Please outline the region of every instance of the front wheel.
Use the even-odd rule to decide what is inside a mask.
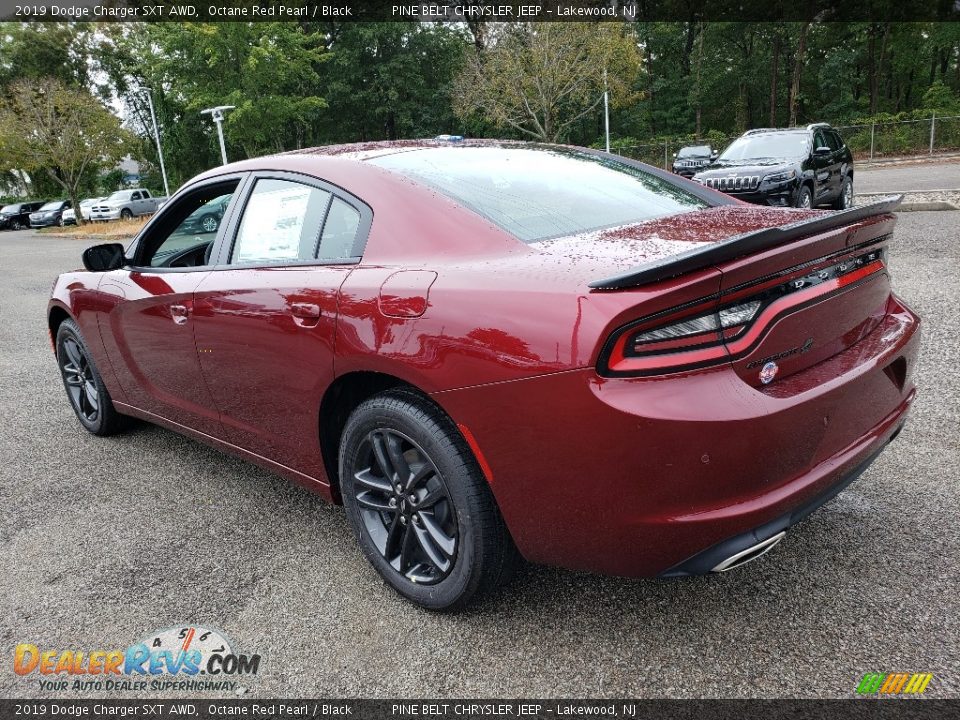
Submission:
[[[365,556],[385,580],[402,595],[427,609],[448,611],[462,608],[478,595],[489,592],[507,580],[514,565],[516,551],[480,467],[456,427],[442,411],[427,400],[411,392],[395,391],[374,397],[357,407],[348,419],[341,441],[339,464],[342,494],[347,516]]]
[[[804,184],[798,192],[795,202],[795,207],[799,208],[808,209],[812,208],[812,194],[810,188]]]
[[[76,324],[73,320],[64,320],[58,329],[56,340],[57,361],[61,372],[63,383],[75,414],[84,428],[94,435],[103,436],[114,434],[122,429],[127,418],[116,411],[106,388]]]
[[[125,208],[120,212],[120,218],[124,220],[128,220],[133,217],[133,213],[129,209]]]
[[[16,231],[19,230],[23,229],[24,226],[20,220],[14,219],[11,224],[12,229]]]
[[[213,233],[219,228],[219,221],[217,217],[213,215],[205,215],[200,220],[200,226],[204,233]]]

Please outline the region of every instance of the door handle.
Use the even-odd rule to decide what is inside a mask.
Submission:
[[[308,320],[313,319],[319,319],[321,315],[321,311],[318,305],[310,303],[300,302],[295,302],[290,305],[291,312],[295,317]]]
[[[313,303],[299,302],[292,302],[289,306],[295,324],[301,327],[312,328],[317,326],[321,316],[321,310],[319,306]]]
[[[181,325],[187,322],[189,313],[189,309],[186,305],[175,304],[170,306],[171,317],[176,324]]]

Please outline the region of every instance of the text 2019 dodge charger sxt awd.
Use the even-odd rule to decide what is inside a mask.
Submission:
[[[85,270],[59,276],[49,306],[49,326],[67,394],[84,428],[101,436],[119,430],[128,416],[155,422],[245,457],[342,503],[367,559],[396,590],[425,607],[450,610],[505,580],[517,552],[528,560],[621,575],[674,577],[728,569],[764,553],[790,527],[854,479],[901,429],[915,392],[911,378],[919,343],[919,319],[891,291],[887,262],[896,200],[837,213],[756,207],[646,165],[583,149],[491,142],[422,141],[335,147],[262,158],[216,168],[184,186],[128,246],[100,245],[84,252]],[[189,218],[229,196],[215,235],[196,233]]]

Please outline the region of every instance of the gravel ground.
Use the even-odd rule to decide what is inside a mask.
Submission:
[[[165,430],[143,424],[119,438],[97,439],[82,432],[66,401],[46,338],[44,307],[54,274],[77,266],[83,242],[9,232],[0,235],[0,421],[0,513],[0,633],[6,658],[0,671],[0,695],[7,697],[78,697],[72,693],[41,692],[37,679],[14,676],[10,659],[16,643],[30,642],[46,648],[94,650],[126,647],[154,630],[189,623],[221,628],[241,651],[264,655],[260,675],[246,682],[250,696],[415,696],[850,697],[863,672],[934,672],[927,695],[959,697],[960,455],[957,430],[960,419],[960,249],[954,212],[902,214],[892,262],[898,289],[925,320],[918,401],[904,432],[859,481],[789,534],[777,549],[759,561],[727,575],[672,581],[613,579],[532,566],[496,598],[459,616],[442,616],[418,610],[395,596],[366,565],[352,539],[342,512],[273,475]]]

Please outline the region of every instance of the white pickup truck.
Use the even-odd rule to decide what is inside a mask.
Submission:
[[[91,207],[89,213],[89,218],[94,221],[125,219],[155,213],[159,207],[168,198],[151,196],[149,190],[143,189],[118,190]]]

